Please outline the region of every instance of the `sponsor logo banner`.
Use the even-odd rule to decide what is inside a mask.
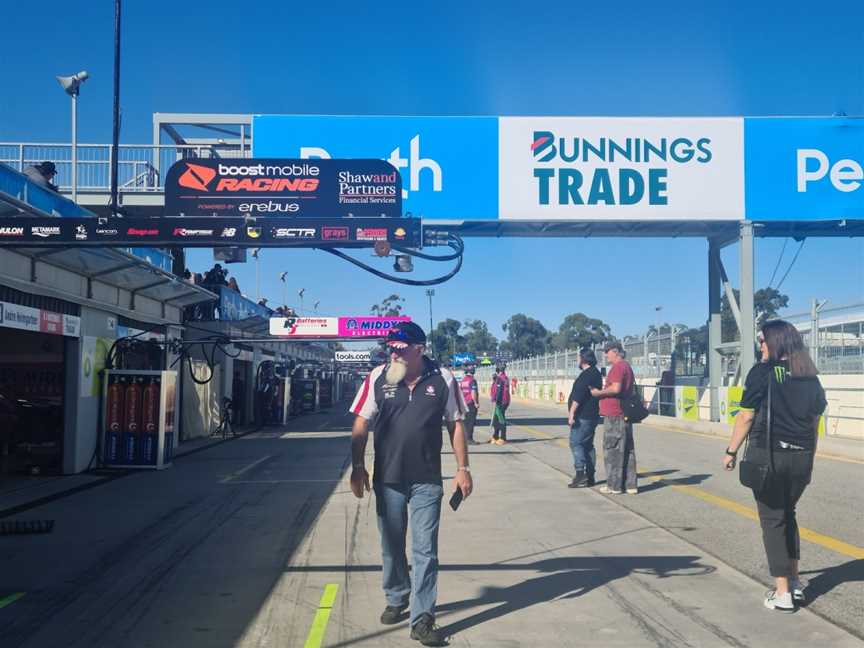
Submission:
[[[158,237],[160,232],[158,227],[142,228],[132,227],[128,227],[126,234],[131,237]]]
[[[340,337],[382,337],[386,336],[390,329],[398,323],[411,321],[411,317],[340,317],[338,321],[338,332]]]
[[[744,215],[743,124],[742,119],[586,118],[501,117],[499,121],[500,147],[499,202],[501,219],[538,220],[741,220]]]
[[[339,333],[339,319],[332,317],[302,317],[280,318],[270,318],[270,335],[285,337],[311,337],[315,338],[338,337]]]
[[[864,122],[860,119],[834,118],[747,118],[745,124],[746,212],[749,220],[766,221],[779,220],[790,221],[864,219]]]
[[[188,237],[212,237],[214,233],[214,229],[196,229],[181,227],[175,227],[173,231],[173,236]]]
[[[62,314],[30,307],[23,306],[6,302],[0,302],[0,327],[12,328],[55,335],[63,335],[75,337],[80,336],[80,317]]]
[[[305,239],[315,239],[318,231],[314,228],[286,227],[279,227],[277,228],[272,228],[271,233],[274,238]]]
[[[465,218],[475,220],[495,220],[498,216],[498,117],[328,116],[295,116],[263,115],[253,117],[254,156],[291,156],[321,162],[331,158],[376,158],[385,160],[400,172],[402,179],[401,194],[405,210],[430,219]],[[352,189],[340,190],[340,195],[346,200],[351,198]]]
[[[349,240],[349,227],[322,227],[322,237],[324,241]]]
[[[336,362],[347,363],[367,363],[372,362],[371,351],[335,351],[335,358]]]
[[[0,236],[7,237],[18,237],[23,236],[24,232],[24,227],[7,227],[3,226],[5,227],[0,227]]]
[[[61,235],[61,228],[58,226],[36,226],[31,228],[31,234],[36,237],[41,238],[47,238]]]
[[[386,241],[388,232],[387,228],[356,228],[356,241]]]
[[[213,159],[176,162],[167,173],[165,194],[166,212],[169,216],[214,216],[231,217],[254,216],[320,218],[401,216],[401,178],[397,170],[388,163],[374,159],[328,160],[310,160],[277,158],[235,159]]]

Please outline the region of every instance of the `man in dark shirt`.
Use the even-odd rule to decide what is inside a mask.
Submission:
[[[465,499],[471,494],[472,482],[462,421],[466,408],[459,385],[448,370],[440,368],[424,355],[426,335],[414,322],[404,322],[393,328],[386,339],[391,361],[372,370],[356,396],[350,411],[356,416],[352,431],[352,460],[351,488],[356,497],[362,498],[364,490],[369,490],[369,479],[364,460],[370,419],[375,418],[373,485],[376,497],[376,509],[382,544],[383,584],[387,605],[381,617],[383,624],[397,624],[410,603],[411,637],[428,646],[440,645],[445,638],[434,623],[434,609],[437,596],[438,532],[443,493],[441,467],[442,421],[446,423],[457,464],[455,483]],[[412,533],[412,569],[410,576],[405,552],[409,510]]]
[[[599,418],[599,401],[592,396],[590,391],[592,387],[598,389],[602,388],[602,376],[596,366],[597,362],[595,354],[591,349],[584,348],[579,351],[579,365],[582,371],[574,381],[568,400],[568,423],[570,427],[570,446],[573,456],[575,475],[569,485],[570,489],[593,486],[595,482],[596,453],[594,447],[594,437]]]

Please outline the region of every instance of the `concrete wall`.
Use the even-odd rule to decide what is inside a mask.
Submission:
[[[830,436],[864,440],[864,375],[825,375],[819,377],[825,390],[828,403],[824,424],[824,433]],[[510,376],[517,379],[514,395],[520,398],[561,404],[563,413],[573,380],[569,379],[535,377],[523,379],[518,376]],[[710,422],[710,392],[702,382],[697,380],[690,385],[696,392],[686,392],[688,398],[695,393],[696,409],[685,408],[683,384],[674,389],[674,405],[677,418]],[[651,403],[658,397],[655,378],[637,380],[642,387],[645,401]],[[727,387],[721,387],[718,393],[722,404],[721,413],[725,419],[729,411],[735,411],[734,406],[727,408],[730,398]],[[487,378],[478,376],[482,398],[487,398],[490,383]],[[669,393],[664,393],[662,401],[672,400]]]

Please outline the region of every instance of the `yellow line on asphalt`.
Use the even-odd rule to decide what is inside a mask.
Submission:
[[[720,436],[715,434],[682,430],[677,428],[665,426],[661,423],[650,421],[642,424],[657,430],[665,432],[672,432],[716,440],[724,443],[728,443],[728,437]],[[826,459],[848,463],[864,465],[864,460],[855,459],[821,451],[817,448],[816,457],[822,459]],[[533,406],[559,410],[561,405],[544,401],[530,401],[518,398],[514,400],[521,404],[529,407]],[[562,415],[562,420],[566,420],[566,411]],[[730,425],[729,437],[732,431]]]
[[[12,594],[0,599],[0,608],[3,608],[13,603],[26,595],[24,592],[20,592]]]
[[[323,642],[324,636],[332,609],[335,603],[336,596],[338,589],[338,584],[327,584],[320,600],[319,605],[311,626],[305,643],[303,648],[319,648]]]
[[[758,521],[758,512],[753,508],[714,494],[696,486],[677,484],[666,481],[666,485],[676,490],[752,520]],[[801,538],[846,556],[858,559],[864,559],[864,548],[843,541],[833,537],[799,526],[799,533]],[[512,426],[525,430],[535,436],[543,438],[557,438],[560,446],[569,447],[569,443],[565,440],[545,432],[526,426],[515,424]],[[650,482],[664,482],[664,477],[642,477]]]

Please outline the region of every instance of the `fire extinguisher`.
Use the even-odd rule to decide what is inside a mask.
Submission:
[[[126,388],[124,408],[124,431],[128,434],[137,435],[140,431],[141,427],[142,401],[142,390],[140,385],[136,379],[132,378],[129,384]]]
[[[106,431],[114,433],[120,433],[123,425],[123,414],[124,388],[121,382],[121,378],[116,376],[111,376],[110,383],[107,390],[106,419]]]
[[[142,425],[144,434],[155,434],[158,430],[159,400],[160,392],[156,379],[152,379],[144,390],[143,397],[143,402]]]

